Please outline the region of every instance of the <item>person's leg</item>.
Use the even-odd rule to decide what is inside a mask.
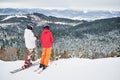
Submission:
[[[28,54],[25,59],[24,61],[24,65],[22,66],[22,70],[23,69],[32,64],[31,60],[33,55],[32,51],[33,53],[33,49],[28,49],[28,53],[26,54]]]
[[[31,60],[33,59],[33,54],[34,56],[33,51],[33,49],[28,49],[29,52],[27,56],[27,61],[28,59],[30,64],[31,63],[32,64]]]
[[[42,56],[40,58],[40,67],[39,65],[40,68],[43,67],[44,61],[46,54],[46,48],[42,48]]]
[[[52,48],[51,47],[46,49],[46,53],[44,61],[44,65],[47,67],[50,59],[51,53]]]
[[[29,54],[33,53],[33,49],[28,49],[29,53]]]
[[[30,60],[35,61],[35,47],[31,53],[32,55],[32,59]]]

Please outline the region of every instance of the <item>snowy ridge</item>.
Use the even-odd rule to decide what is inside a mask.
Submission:
[[[64,18],[76,19],[83,20],[94,20],[92,19],[96,20],[94,19],[112,18],[113,16],[120,17],[120,11],[116,11],[112,10],[114,11],[104,10],[79,10],[65,9],[22,9],[8,8],[1,8],[0,11],[0,15],[6,15],[21,14],[25,14],[36,13],[40,13],[44,14],[48,16],[54,16]]]
[[[9,16],[8,16],[2,20],[0,21],[4,21],[15,17],[20,18],[27,18],[27,16],[19,15],[11,16],[13,15]]]
[[[0,61],[0,67],[1,71],[0,76],[1,80],[120,80],[119,73],[120,75],[120,57],[118,58],[111,58],[97,59],[93,60],[89,59],[81,59],[77,58],[63,59],[56,61],[55,61],[44,71],[40,74],[39,74],[36,72],[33,71],[39,66],[35,66],[28,69],[22,71],[15,74],[8,73],[10,72],[10,71],[15,69],[19,67],[23,64],[23,61],[16,61],[8,62]],[[39,62],[39,60],[38,60],[34,62]]]
[[[0,23],[0,26],[4,28],[7,28],[9,24],[10,25],[17,25],[21,23],[16,22],[14,23]]]
[[[72,25],[71,26],[76,26],[77,25],[80,24],[80,23],[65,23],[65,22],[54,22],[54,24]],[[82,23],[82,22],[81,23]]]
[[[40,17],[33,15],[29,15],[34,19],[33,22],[37,22],[39,24],[37,26],[47,25],[45,24],[50,23],[63,25],[66,25],[75,26],[82,23],[82,21],[80,22],[76,22],[78,23],[71,22],[59,21],[46,20],[40,18]],[[46,15],[46,17],[47,17],[47,16]]]
[[[100,19],[105,19],[110,17],[102,16],[98,16],[93,18],[89,17],[77,17],[79,16],[72,18],[70,19],[77,20],[81,20],[92,21]],[[118,17],[116,16],[111,16],[114,17]]]

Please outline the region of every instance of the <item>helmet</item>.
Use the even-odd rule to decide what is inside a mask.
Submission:
[[[49,26],[44,26],[44,29],[49,29]]]
[[[27,29],[28,29],[32,30],[33,28],[33,26],[29,25],[27,25]]]

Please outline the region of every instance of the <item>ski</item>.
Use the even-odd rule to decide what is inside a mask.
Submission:
[[[36,65],[39,65],[39,62],[35,62],[37,63],[34,63],[30,66],[24,69],[20,68],[16,69],[12,71],[9,72],[13,74],[18,72],[29,68]]]
[[[22,70],[23,69],[19,68],[10,72],[11,73],[13,73],[11,74],[18,72]]]
[[[41,74],[44,70],[43,69],[38,67],[38,68],[33,71],[36,72],[39,74]],[[52,65],[53,61],[50,61],[49,66]],[[47,69],[46,67],[45,71]],[[55,65],[56,65],[56,64],[55,63]]]
[[[41,74],[44,70],[43,69],[39,71],[38,74]]]
[[[39,68],[38,68],[33,71],[36,72],[41,69]]]
[[[36,71],[39,75],[43,70],[42,68],[36,68],[38,69],[34,70],[35,73]]]

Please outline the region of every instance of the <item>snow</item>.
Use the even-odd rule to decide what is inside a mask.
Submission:
[[[17,22],[14,22],[16,23],[0,23],[0,26],[3,28],[7,28],[9,24],[10,25],[16,25],[15,26],[21,23]],[[13,26],[11,26],[11,27],[12,27]]]
[[[72,23],[60,22],[54,22],[54,24],[58,24],[69,25],[75,26],[81,23]]]
[[[94,59],[95,60],[87,59],[74,58],[64,59],[60,59],[56,61],[52,62],[52,63],[46,70],[39,74],[37,73],[39,72],[34,72],[34,71],[39,65],[32,67],[29,68],[20,72],[14,73],[16,74],[11,74],[10,71],[11,71],[18,68],[22,65],[24,61],[19,61],[21,60],[15,61],[7,61],[9,62],[1,61],[0,59],[0,72],[1,70],[0,76],[1,80],[120,80],[120,75],[119,77],[120,71],[120,57],[115,57],[117,58],[110,58]],[[35,61],[32,63],[36,62],[39,62],[39,60]]]
[[[4,21],[15,17],[20,18],[27,18],[27,16],[19,15],[11,16],[13,15],[9,16],[8,16],[2,20],[0,21]]]
[[[92,17],[87,17],[77,16],[69,19],[77,20],[81,20],[92,21],[100,19],[105,19],[110,17],[104,16],[94,16],[91,18]],[[114,17],[118,17],[116,16],[111,16]]]

